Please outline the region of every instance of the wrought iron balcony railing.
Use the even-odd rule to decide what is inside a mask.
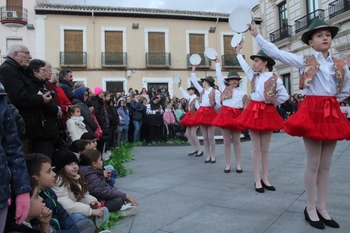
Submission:
[[[336,1],[329,3],[328,8],[329,18],[335,17],[336,16],[342,13],[350,10],[350,0],[336,0]]]
[[[200,58],[201,56],[201,60],[200,64],[197,65],[198,68],[209,68],[211,64],[209,59],[203,54],[199,54]],[[190,62],[190,58],[192,54],[187,54],[187,65],[188,67],[192,67],[192,64]]]
[[[5,25],[8,24],[14,24],[25,25],[27,24],[28,16],[28,10],[25,8],[13,6],[2,6],[1,9],[0,17],[1,23]]]
[[[146,67],[169,67],[171,64],[171,53],[166,52],[162,53],[156,52],[147,52],[145,55],[146,63]]]
[[[63,66],[75,66],[86,67],[87,61],[87,53],[85,52],[60,52],[60,65]]]
[[[221,56],[222,64],[223,68],[228,68],[241,67],[239,62],[237,58],[237,55],[233,54],[225,54]],[[245,57],[244,54],[243,57]]]
[[[125,52],[102,52],[101,55],[101,60],[102,66],[112,66],[110,67],[117,66],[126,67],[127,65],[127,53]]]
[[[297,33],[306,29],[307,29],[308,25],[315,19],[320,18],[318,19],[323,19],[324,17],[324,10],[320,9],[318,9],[297,20],[295,20],[295,32]]]
[[[281,28],[269,34],[270,38],[270,41],[273,43],[289,37],[291,37],[292,31],[292,27],[291,25],[287,25],[287,26]]]

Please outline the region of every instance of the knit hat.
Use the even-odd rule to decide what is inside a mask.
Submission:
[[[103,93],[103,89],[99,87],[95,87],[94,90],[94,95],[96,96],[100,94],[102,91]]]
[[[206,76],[206,78],[202,78],[201,81],[203,82],[204,81],[208,82],[211,87],[213,87],[215,84],[214,85],[215,81],[212,76]]]
[[[255,55],[251,55],[250,57],[252,61],[253,59],[254,61],[255,57],[259,57],[264,60],[265,60],[272,66],[274,66],[276,63],[271,57],[266,55],[266,53],[262,50],[261,50]]]
[[[70,163],[75,162],[78,164],[78,160],[76,155],[71,151],[65,148],[61,148],[54,152],[53,159],[53,165],[55,166],[55,170],[56,172],[60,170],[66,165]]]
[[[237,71],[230,71],[227,76],[228,77],[224,79],[227,81],[231,79],[237,79],[241,80],[242,78],[238,75]]]
[[[315,19],[311,24],[308,29],[302,36],[301,40],[306,44],[309,45],[309,41],[311,37],[317,30],[324,29],[328,29],[330,30],[332,39],[336,36],[339,30],[339,28],[334,26],[330,26],[326,23],[320,19]]]

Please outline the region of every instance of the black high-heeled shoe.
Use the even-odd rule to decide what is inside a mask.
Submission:
[[[320,211],[316,210],[317,212],[317,214],[321,221],[327,226],[334,228],[339,228],[339,224],[335,221],[332,219],[328,220],[323,217],[319,212]]]
[[[211,161],[211,157],[209,160],[205,160],[205,163],[210,163]]]
[[[239,170],[236,166],[236,173],[242,173],[243,172],[242,168],[240,169]]]
[[[320,220],[316,221],[312,221],[309,216],[307,212],[307,206],[304,211],[305,220],[313,227],[319,229],[325,229],[325,227],[322,221]]]
[[[256,184],[254,181],[254,185],[256,192],[260,193],[264,193],[264,188],[263,187],[259,188],[256,188]]]
[[[272,186],[269,186],[265,185],[265,184],[261,178],[261,183],[263,187],[264,188],[270,191],[275,191],[276,190],[274,186],[270,185]]]
[[[196,155],[198,151],[194,151],[196,152],[189,153],[188,156]]]
[[[224,173],[230,173],[231,167],[228,169],[225,168],[224,170]]]
[[[199,157],[204,155],[204,151],[203,151],[200,153],[199,154],[197,150],[195,157]]]

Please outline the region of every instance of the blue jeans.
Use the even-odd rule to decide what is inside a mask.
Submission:
[[[74,220],[75,224],[76,223],[80,221],[85,219],[89,219],[89,217],[87,217],[79,213],[74,213],[69,216]]]
[[[142,120],[139,121],[133,120],[134,129],[133,140],[134,142],[139,141],[140,136],[140,132],[142,124]]]

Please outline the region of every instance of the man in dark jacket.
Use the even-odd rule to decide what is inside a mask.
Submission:
[[[43,134],[43,106],[49,102],[52,98],[49,93],[39,96],[30,78],[27,71],[31,57],[27,47],[19,44],[14,44],[9,47],[7,57],[4,63],[0,67],[0,74],[3,78],[2,82],[7,92],[12,103],[18,109],[20,114],[23,118],[26,126],[26,132],[21,138],[23,145],[23,152],[25,153],[36,152],[32,150],[32,145],[38,142]]]
[[[59,82],[57,85],[63,89],[67,97],[72,101],[74,97],[74,93],[73,92],[72,87],[70,84],[71,81],[73,81],[73,75],[71,70],[67,69],[62,69],[59,74]]]

